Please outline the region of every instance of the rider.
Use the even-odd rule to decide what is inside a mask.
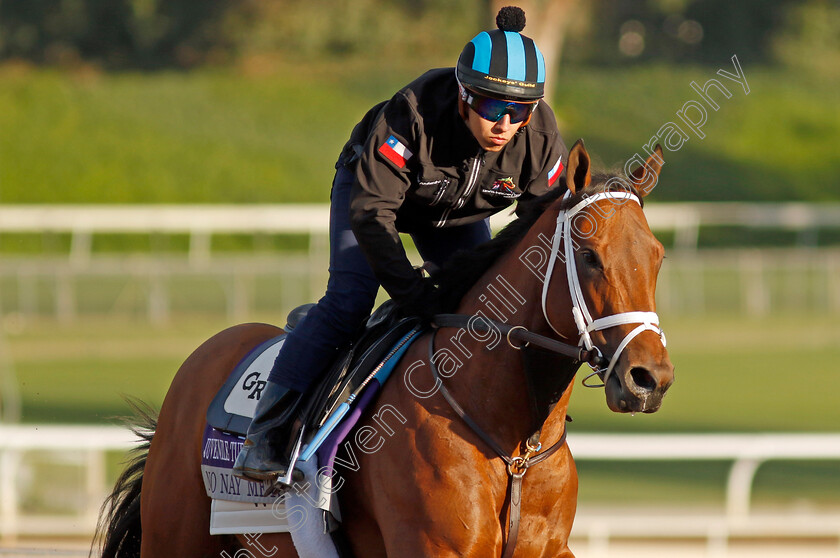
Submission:
[[[353,131],[338,160],[331,195],[330,238],[330,276],[325,295],[286,337],[258,404],[243,447],[234,465],[234,475],[263,481],[287,474],[290,458],[288,440],[296,437],[296,417],[305,393],[334,358],[338,349],[350,342],[372,310],[380,284],[405,313],[428,317],[436,311],[430,297],[433,287],[410,265],[398,233],[410,233],[421,256],[439,266],[458,249],[469,249],[492,238],[487,217],[520,200],[539,195],[566,182],[559,180],[568,152],[560,136],[552,109],[542,100],[546,70],[544,60],[534,41],[519,32],[525,27],[525,13],[518,7],[505,7],[496,16],[497,29],[477,34],[462,50],[456,68],[432,69],[369,111]]]

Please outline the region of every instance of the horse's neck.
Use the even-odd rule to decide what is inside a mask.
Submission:
[[[515,349],[503,335],[478,336],[464,330],[456,343],[467,361],[460,372],[447,382],[459,402],[478,423],[492,429],[499,443],[511,452],[547,418],[543,430],[547,442],[557,437],[562,431],[570,391],[569,386],[577,366],[572,360],[555,354]],[[544,214],[518,244],[494,264],[462,299],[457,313],[479,315],[511,325],[520,325],[534,332],[556,337],[544,319],[541,300],[543,283],[520,257],[535,248],[548,253],[544,238],[552,238],[554,218]],[[441,336],[441,344],[454,343],[454,336]],[[528,373],[536,380],[529,391]],[[535,414],[541,417],[535,426]]]

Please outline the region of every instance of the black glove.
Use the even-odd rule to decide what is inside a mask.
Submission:
[[[434,316],[444,311],[442,302],[436,287],[432,280],[428,278],[420,278],[417,284],[416,288],[411,289],[411,295],[401,300],[396,301],[401,315],[407,317],[418,317],[424,325],[430,324]]]

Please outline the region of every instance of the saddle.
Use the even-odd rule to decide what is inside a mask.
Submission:
[[[418,318],[399,318],[393,302],[389,300],[377,308],[367,320],[356,339],[340,351],[337,359],[319,381],[314,391],[310,393],[298,419],[303,421],[305,432],[309,433],[308,442],[342,403],[346,402],[363,384],[371,372],[387,355],[397,342],[419,326]],[[259,345],[236,366],[209,406],[206,417],[208,425],[223,432],[241,436],[245,435],[275,359],[288,332],[292,331],[314,305],[310,303],[296,308],[290,312],[282,334]]]
[[[272,493],[271,486],[233,476],[231,470],[242,445],[262,391],[287,334],[302,320],[314,304],[301,305],[290,313],[283,333],[257,346],[238,363],[209,406],[206,418],[201,467],[206,492],[211,501],[210,533],[215,535],[253,533],[291,532],[297,548],[334,548],[336,553],[304,554],[310,556],[350,556],[338,528],[341,516],[330,477],[321,474],[320,467],[333,468],[339,446],[352,431],[363,411],[377,396],[380,388],[405,351],[422,330],[418,318],[399,318],[393,303],[388,300],[370,316],[354,341],[343,349],[302,408],[299,418],[304,426],[303,450],[298,461],[301,470],[311,482],[299,486],[306,494],[291,491],[281,498]],[[316,512],[301,525],[293,524],[294,510],[312,508]]]

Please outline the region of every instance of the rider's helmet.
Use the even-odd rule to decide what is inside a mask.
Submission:
[[[532,39],[520,33],[525,26],[525,13],[521,8],[508,6],[501,9],[496,17],[497,29],[480,33],[465,46],[460,55],[456,69],[456,75],[460,84],[467,89],[481,95],[502,99],[517,101],[532,102],[540,99],[544,96],[545,64],[543,56]]]

